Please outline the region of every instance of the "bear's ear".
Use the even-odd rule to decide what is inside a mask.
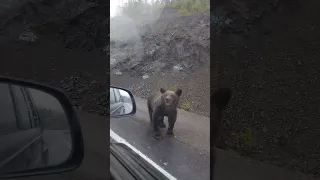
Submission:
[[[167,91],[163,88],[160,88],[160,91],[162,94],[166,92]]]
[[[231,89],[227,88],[220,88],[216,90],[211,96],[211,103],[215,104],[217,108],[221,109],[226,107],[228,104],[231,98],[232,93]]]
[[[179,96],[181,96],[182,92],[182,90],[181,89],[177,89],[175,93]]]

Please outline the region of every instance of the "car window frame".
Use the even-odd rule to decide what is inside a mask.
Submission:
[[[22,87],[20,87],[22,95],[27,107],[29,119],[31,125],[31,129],[35,127],[35,122],[33,120],[33,113],[31,107],[30,101],[31,100],[27,99],[26,94],[26,88]]]
[[[13,101],[15,114],[17,118],[17,126],[20,131],[32,129],[34,128],[32,123],[31,121],[29,109],[27,109],[28,111],[29,120],[30,128],[24,129],[26,128],[21,128],[22,116],[21,112],[18,109],[17,100],[17,96],[14,91],[13,86],[14,85],[9,85],[9,88],[11,92],[12,99]],[[25,98],[21,88],[23,88],[18,86],[16,87],[19,88],[22,94],[24,100],[25,102]],[[26,104],[28,104],[27,101]]]
[[[41,123],[39,114],[37,108],[35,104],[32,96],[29,90],[29,88],[23,88],[23,93],[24,97],[28,102],[27,101],[28,106],[30,109],[31,116],[31,120],[34,125],[34,128],[39,127]]]
[[[117,97],[117,103],[122,102],[121,99],[121,95],[119,89],[112,88],[114,89],[115,92],[116,90],[115,95],[116,99]]]

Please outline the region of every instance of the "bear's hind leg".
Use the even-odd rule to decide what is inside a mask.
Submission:
[[[164,122],[164,116],[160,116],[162,117],[159,117],[159,124],[160,128],[166,128],[166,126]]]
[[[148,109],[150,121],[151,126],[153,124],[152,119],[152,109],[148,104]]]
[[[167,131],[167,135],[171,135],[174,136],[173,130],[175,122],[176,122],[177,116],[177,112],[175,112],[175,113],[168,116],[168,120],[169,126]]]
[[[153,111],[152,116],[152,123],[154,131],[154,133],[153,137],[156,139],[161,139],[161,137],[159,125],[159,115],[160,113],[158,109],[155,109],[155,111]]]

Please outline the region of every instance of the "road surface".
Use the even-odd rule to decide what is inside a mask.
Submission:
[[[123,105],[125,109],[125,114],[127,114],[131,113],[133,109],[132,104],[133,103],[130,103],[124,102]]]
[[[43,137],[45,144],[48,149],[48,158],[47,165],[57,165],[62,163],[66,161],[71,153],[72,149],[72,143],[71,138],[70,131],[62,130],[45,130],[43,133]]]
[[[26,168],[31,168],[43,167],[61,164],[67,160],[72,150],[70,131],[60,130],[44,130],[41,137],[41,129],[33,129],[29,131],[24,131],[13,134],[6,136],[0,137],[2,144],[6,143],[4,144],[7,146],[2,146],[1,150],[2,160],[5,160],[0,163],[0,167],[4,165],[1,171],[9,171],[26,170]],[[45,147],[48,151],[43,151]],[[30,158],[32,159],[32,163],[30,163]],[[42,156],[41,152],[45,152],[42,154],[45,156]],[[13,146],[15,150],[13,152]]]
[[[179,111],[178,118],[175,128],[175,138],[169,138],[165,136],[165,129],[161,131],[165,138],[159,141],[152,138],[152,129],[150,126],[146,104],[146,100],[139,98],[135,98],[137,107],[137,112],[135,116],[110,120],[110,126],[111,130],[123,138],[133,146],[168,172],[177,179],[186,180],[190,179],[195,180],[199,179],[204,180],[209,179],[210,169],[210,125],[209,118],[183,111]],[[217,150],[217,159],[215,180],[254,180],[258,179],[265,180],[312,180],[312,177],[303,175],[299,173],[294,173],[284,169],[250,159],[246,159],[227,151]]]
[[[137,99],[137,111],[136,115],[128,118],[114,119],[110,119],[110,128],[121,137],[127,140],[128,142],[147,156],[177,179],[186,180],[209,180],[210,171],[209,142],[210,144],[209,137],[204,137],[205,140],[200,141],[200,136],[209,135],[209,127],[203,130],[207,132],[199,132],[199,144],[198,149],[195,145],[188,143],[185,139],[191,140],[196,138],[188,138],[188,135],[185,136],[183,131],[189,128],[181,125],[185,119],[179,115],[176,125],[177,131],[175,132],[176,138],[170,138],[165,135],[165,129],[162,133],[164,137],[162,140],[155,140],[152,136],[152,129],[149,125],[149,119],[147,113],[146,103],[142,102]],[[203,118],[200,120],[206,121],[209,125],[209,118]],[[194,129],[189,131],[192,135]],[[192,120],[199,120],[199,117]]]
[[[137,114],[130,118],[121,118],[108,121],[106,117],[79,111],[78,115],[83,133],[85,150],[84,153],[84,159],[80,167],[74,171],[59,174],[38,176],[16,179],[33,180],[68,180],[72,179],[81,180],[102,180],[109,179],[109,151],[110,125],[116,134],[125,138],[135,147],[178,179],[208,179],[209,175],[208,162],[209,136],[208,131],[209,127],[208,122],[205,117],[199,116],[189,113],[179,113],[180,118],[177,122],[175,134],[177,138],[173,139],[165,138],[160,141],[156,141],[150,138],[150,130],[143,100],[137,98]],[[231,153],[220,150],[217,153],[216,180],[254,180],[258,179],[265,180],[301,180],[311,180],[313,178],[290,172],[274,166],[265,164],[249,159],[244,159]],[[197,174],[193,175],[189,170]]]

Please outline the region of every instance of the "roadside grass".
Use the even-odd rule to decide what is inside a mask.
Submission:
[[[184,14],[184,15],[188,15],[194,13],[199,13],[210,12],[210,1],[208,0],[181,0],[179,1],[174,1],[168,6],[170,7],[179,9],[179,11],[177,12]]]
[[[172,85],[171,85],[167,87],[166,90],[175,91],[177,90],[177,87]]]
[[[254,140],[254,133],[252,129],[252,128],[248,127],[250,128],[246,128],[244,132],[238,133],[233,133],[231,134],[236,142],[239,144],[243,144],[247,146],[253,146]]]
[[[180,109],[182,109],[186,111],[189,111],[191,106],[191,103],[189,102],[185,102],[180,105]]]

